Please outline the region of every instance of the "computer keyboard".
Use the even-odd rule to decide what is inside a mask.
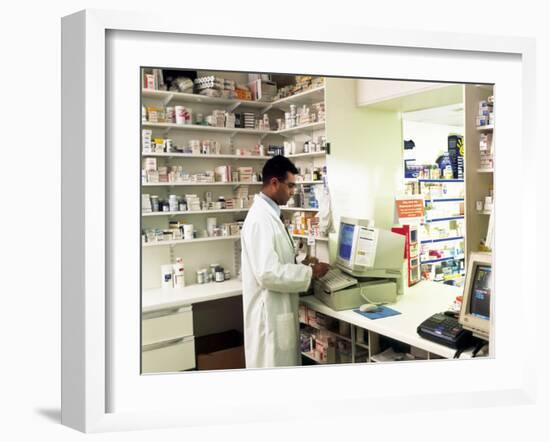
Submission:
[[[319,280],[332,291],[337,291],[357,284],[357,280],[351,276],[347,275],[338,269],[331,269],[321,278]]]

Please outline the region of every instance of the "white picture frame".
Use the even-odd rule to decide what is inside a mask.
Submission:
[[[185,23],[169,15],[87,10],[64,18],[62,24],[63,73],[62,110],[62,358],[62,423],[85,432],[94,432],[177,426],[208,425],[212,419],[223,420],[223,399],[207,416],[199,406],[194,413],[175,408],[109,412],[108,396],[112,388],[108,374],[111,358],[107,336],[113,320],[106,294],[109,277],[109,232],[106,227],[110,221],[106,143],[106,64],[106,39],[109,32],[161,33],[172,36],[225,36],[246,40],[252,45],[255,39],[268,39],[271,44],[285,49],[301,41],[336,46],[343,49],[360,46],[433,51],[444,53],[463,52],[521,57],[521,103],[524,109],[535,108],[535,47],[532,39],[506,37],[491,39],[482,36],[445,33],[438,34],[412,31],[397,33],[372,29],[332,27],[329,35],[319,28],[305,27],[301,29],[279,26],[275,29],[251,25],[237,27],[214,25],[198,20]],[[456,408],[468,408],[474,399],[477,406],[489,407],[501,403],[516,405],[535,403],[535,359],[521,360],[521,371],[496,388],[463,391],[445,387],[438,396],[439,400],[452,399]],[[317,397],[308,402],[319,416],[354,414],[360,404],[362,411],[388,412],[397,409],[405,410],[412,404],[425,410],[436,409],[432,394],[412,396],[406,392],[392,390],[376,394],[376,406],[368,404],[370,396],[362,389],[355,394],[343,394],[338,401],[338,410],[325,411],[325,402]],[[520,228],[518,277],[521,281],[522,330],[525,344],[524,353],[533,356],[536,343],[536,324],[525,320],[529,304],[536,304],[536,279],[527,277],[529,269],[523,263],[535,247],[534,232]],[[227,416],[227,423],[299,418],[302,406],[280,407],[275,399],[272,407],[260,408],[248,398],[238,398],[237,409],[242,417]],[[520,112],[521,124],[509,129],[520,143],[517,153],[527,166],[534,155],[533,121],[526,112]],[[523,187],[516,191],[526,206],[519,218],[520,225],[535,220],[536,190]],[[252,388],[269,376],[280,386],[282,372],[292,373],[286,370],[248,372],[248,380],[240,380]],[[331,367],[323,370],[323,376],[332,379],[343,375],[357,378],[358,371],[349,367]],[[510,264],[499,256],[495,259],[497,284],[501,263],[504,276]],[[505,243],[498,227],[495,232],[495,250]],[[491,362],[476,361],[481,372],[491,371]],[[210,379],[221,384],[229,373],[216,373]],[[329,402],[338,399],[338,391],[327,396]],[[505,204],[498,201],[501,213],[506,214]],[[375,374],[384,380],[384,374],[378,369]],[[176,382],[176,376],[168,376],[168,382]],[[511,165],[502,160],[503,170]],[[449,365],[449,375],[456,373]]]

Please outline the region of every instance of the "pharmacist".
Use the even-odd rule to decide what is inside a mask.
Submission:
[[[310,260],[296,265],[294,243],[280,217],[280,205],[285,205],[293,194],[296,186],[295,177],[298,171],[292,162],[284,156],[275,156],[267,161],[262,170],[263,184],[261,193],[255,196],[254,202],[247,216],[241,233],[242,253],[242,270],[246,368],[290,366],[300,365],[298,308],[299,293],[308,290],[312,277],[316,278],[324,276],[329,268],[328,264]]]

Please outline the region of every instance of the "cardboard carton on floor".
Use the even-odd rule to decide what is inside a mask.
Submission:
[[[245,363],[243,339],[242,334],[234,329],[229,331],[200,337],[195,339],[197,359],[197,370],[203,370],[234,369],[245,368]]]

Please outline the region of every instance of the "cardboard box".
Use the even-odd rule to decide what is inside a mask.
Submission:
[[[241,333],[236,330],[229,330],[229,331],[195,338],[195,349],[197,357],[197,370],[203,370],[234,369],[245,368],[245,363],[243,337]]]

